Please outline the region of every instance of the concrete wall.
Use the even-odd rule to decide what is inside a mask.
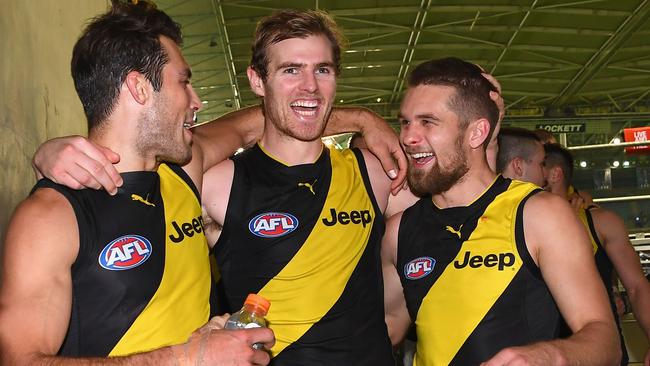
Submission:
[[[8,221],[15,207],[28,193],[35,180],[30,164],[32,155],[41,142],[53,137],[72,134],[86,134],[86,123],[82,108],[74,89],[69,67],[72,49],[87,19],[107,10],[108,0],[41,0],[35,1],[13,0],[0,0],[0,86],[0,171],[2,175],[0,182],[0,238],[4,238]]]

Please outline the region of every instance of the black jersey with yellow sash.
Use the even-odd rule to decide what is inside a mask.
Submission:
[[[214,249],[231,312],[241,307],[247,293],[258,293],[271,301],[267,319],[275,334],[276,343],[272,350],[274,365],[393,365],[390,343],[384,321],[383,300],[379,245],[384,228],[383,217],[375,201],[361,152],[351,150],[341,151],[324,149],[316,163],[289,167],[271,157],[258,145],[234,157],[234,177],[222,233]]]
[[[524,241],[522,212],[525,201],[539,189],[532,184],[515,181],[498,176],[493,184],[478,199],[468,206],[440,209],[432,203],[431,197],[425,197],[403,213],[398,234],[397,266],[411,319],[415,319],[417,338],[415,365],[478,365],[506,347],[526,344],[555,337],[557,331],[558,311],[538,268],[529,254]]]
[[[111,196],[104,191],[87,190],[75,191],[46,180],[39,181],[35,188],[52,188],[64,195],[73,207],[79,227],[79,251],[72,268],[72,310],[68,332],[59,354],[67,356],[116,356],[136,353],[185,342],[194,330],[206,323],[209,313],[210,273],[207,242],[203,233],[199,195],[193,183],[183,170],[177,166],[162,164],[156,172],[131,172],[122,174],[124,182],[117,195]]]

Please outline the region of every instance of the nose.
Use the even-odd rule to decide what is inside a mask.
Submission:
[[[202,107],[202,103],[199,97],[193,88],[193,87],[190,86],[190,108],[195,112],[199,111]]]
[[[305,72],[307,73],[303,73],[300,86],[302,90],[306,91],[310,93],[314,93],[318,90],[318,86],[316,77],[313,72]]]
[[[421,142],[422,138],[421,134],[416,124],[412,124],[402,125],[400,131],[400,140],[403,146],[409,146],[416,145]]]

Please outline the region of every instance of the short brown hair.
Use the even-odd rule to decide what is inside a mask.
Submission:
[[[472,119],[485,118],[490,122],[490,131],[483,145],[487,147],[498,121],[499,110],[496,104],[490,97],[489,92],[498,90],[482,75],[483,70],[476,65],[454,57],[436,59],[424,62],[417,66],[410,74],[408,80],[408,86],[412,88],[422,85],[433,85],[448,86],[454,88],[455,92],[448,101],[449,108],[458,115],[461,128],[465,129]]]
[[[337,76],[340,72],[340,57],[344,42],[344,38],[335,21],[325,12],[318,10],[297,10],[290,9],[277,11],[259,21],[256,29],[252,46],[252,57],[250,67],[265,81],[268,74],[268,47],[284,40],[295,38],[305,38],[315,35],[324,35],[330,42]]]

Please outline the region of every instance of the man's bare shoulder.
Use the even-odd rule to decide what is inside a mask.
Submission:
[[[6,241],[6,246],[19,245],[23,246],[27,245],[58,246],[70,246],[69,240],[78,240],[78,228],[75,214],[70,203],[62,194],[51,188],[39,188],[22,202],[17,207],[8,227]],[[70,239],[64,241],[59,239]]]

